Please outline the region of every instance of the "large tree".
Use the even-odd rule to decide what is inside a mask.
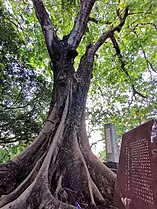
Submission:
[[[65,34],[61,40],[58,35],[50,15],[45,8],[42,0],[32,0],[37,18],[40,24],[45,40],[46,45],[51,61],[51,68],[53,72],[54,86],[53,86],[51,102],[49,109],[49,113],[45,125],[36,139],[30,146],[19,155],[7,163],[0,164],[0,195],[2,195],[0,202],[0,208],[6,209],[9,208],[18,209],[25,208],[38,209],[69,208],[102,208],[111,208],[113,199],[114,187],[116,175],[111,171],[96,158],[91,151],[85,127],[85,111],[87,96],[92,76],[94,60],[99,49],[110,40],[118,58],[121,69],[130,81],[134,95],[138,95],[145,99],[145,96],[137,91],[128,71],[117,41],[118,35],[127,22],[128,29],[130,24],[126,21],[129,16],[134,14],[130,12],[129,6],[125,3],[117,3],[116,6],[112,6],[112,13],[115,9],[115,15],[105,22],[106,27],[106,31],[85,48],[78,65],[75,65],[75,59],[78,54],[77,50],[80,45],[83,38],[88,30],[88,23],[91,22],[97,23],[97,20],[91,16],[93,8],[98,9],[100,3],[95,0],[80,0],[80,9],[74,23],[74,25],[69,34]],[[106,11],[108,7],[103,3],[101,3]]]

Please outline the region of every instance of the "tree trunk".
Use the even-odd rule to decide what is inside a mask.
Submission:
[[[111,208],[114,188],[115,175],[92,154],[89,144],[85,128],[85,112],[86,100],[91,78],[93,59],[85,55],[82,58],[77,72],[74,71],[73,64],[73,55],[77,53],[67,47],[63,47],[61,54],[58,60],[53,62],[54,80],[54,85],[52,99],[49,116],[44,127],[41,131],[37,139],[22,153],[11,161],[0,165],[0,194],[2,195],[0,201],[0,208],[6,209],[8,208],[17,209],[26,208],[37,209],[76,208],[78,203],[82,208]]]

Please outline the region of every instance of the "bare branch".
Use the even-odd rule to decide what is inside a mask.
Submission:
[[[54,52],[54,46],[57,50],[58,41],[58,38],[56,34],[52,25],[52,23],[48,13],[47,12],[43,4],[42,0],[32,0],[35,9],[36,15],[41,26],[45,39],[45,40],[47,47],[49,53],[51,58],[53,58]]]
[[[77,48],[82,38],[85,33],[87,28],[87,24],[89,20],[89,16],[93,6],[96,0],[80,0],[80,10],[76,19],[75,22],[74,26],[69,35],[67,43],[72,46],[75,50]]]
[[[157,72],[154,68],[152,63],[148,60],[146,53],[142,46],[141,46],[144,57],[147,65],[148,71],[150,71],[150,68],[153,72],[157,73]]]
[[[92,148],[95,144],[96,146],[98,142],[101,142],[105,140],[103,139],[99,139],[101,140],[97,140],[97,141],[92,143],[90,146]]]
[[[123,61],[121,53],[120,48],[117,41],[114,36],[113,34],[110,38],[116,51],[116,55],[117,55],[121,64],[121,67],[124,72],[129,78],[132,83],[132,79],[130,75],[127,70],[126,70],[124,61]],[[143,98],[148,98],[142,94],[143,93],[138,92],[133,84],[130,86],[132,86],[133,94],[132,98],[136,96],[136,94]]]
[[[136,94],[143,98],[148,98],[136,90],[134,85],[132,85],[133,95],[134,98]]]
[[[140,11],[142,12],[130,12],[129,15],[142,15],[140,14],[145,15],[152,15],[152,13],[150,12],[146,12]]]
[[[96,52],[106,40],[107,39],[112,36],[113,36],[113,35],[115,31],[120,32],[122,28],[125,23],[126,19],[129,14],[128,12],[128,8],[127,6],[124,12],[124,16],[123,17],[121,16],[119,10],[118,13],[119,17],[118,17],[120,21],[120,23],[118,25],[103,33],[102,35],[95,44],[91,47],[90,52],[91,55],[94,55]]]
[[[26,105],[14,107],[8,107],[8,106],[1,103],[0,102],[0,106],[2,106],[5,110],[8,109],[22,109],[28,107],[26,106],[30,106],[30,103],[27,103]]]
[[[30,140],[26,140],[25,138],[22,137],[26,134],[21,134],[21,136],[16,137],[18,136],[14,136],[10,137],[6,134],[7,135],[2,136],[4,137],[0,136],[0,144],[1,146],[6,144],[13,143],[20,141],[30,142],[28,141]]]
[[[134,26],[133,30],[135,30],[137,27],[142,26],[150,26],[155,27],[153,28],[157,30],[157,25],[156,24],[151,22],[146,22],[148,23],[139,23]]]
[[[118,57],[121,64],[121,67],[124,72],[129,78],[131,80],[132,80],[127,70],[126,70],[124,61],[123,61],[121,53],[120,48],[117,41],[114,36],[113,33],[110,37],[111,40],[115,49],[116,53],[116,54]]]
[[[157,73],[157,72],[154,68],[152,63],[148,60],[146,53],[142,45],[141,43],[140,46],[142,50],[144,57],[145,60],[147,65],[148,70],[151,74],[150,69],[154,72]],[[137,38],[139,38],[139,37],[136,31],[134,29],[133,31]]]
[[[89,17],[88,21],[94,22],[94,23],[98,24],[98,20],[94,19],[96,18]]]

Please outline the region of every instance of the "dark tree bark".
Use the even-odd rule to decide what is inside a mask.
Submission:
[[[87,95],[92,75],[93,62],[95,53],[104,42],[108,38],[116,31],[119,32],[124,24],[128,12],[127,8],[119,25],[104,33],[96,43],[87,48],[85,53],[82,57],[79,66],[76,71],[73,66],[74,60],[77,55],[77,48],[86,30],[90,12],[94,4],[95,0],[88,0],[80,1],[80,11],[76,19],[73,29],[68,36],[64,37],[63,40],[59,40],[54,30],[48,14],[41,0],[33,0],[34,7],[44,35],[47,48],[53,64],[52,68],[54,75],[54,84],[51,103],[48,118],[44,126],[36,140],[24,151],[18,156],[13,159],[9,162],[0,165],[0,208],[7,209],[37,209],[78,208],[78,204],[83,208],[114,208],[112,205],[114,186],[116,175],[95,157],[91,151],[85,127],[85,111]]]

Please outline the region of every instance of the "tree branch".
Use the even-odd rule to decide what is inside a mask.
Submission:
[[[116,27],[112,28],[103,34],[94,45],[89,44],[86,48],[86,52],[85,53],[82,57],[77,72],[79,76],[77,77],[81,78],[82,76],[82,82],[84,82],[89,79],[91,79],[92,75],[93,63],[94,59],[94,55],[99,48],[104,42],[105,40],[113,35],[115,31],[120,32],[123,26],[128,15],[128,8],[126,8],[124,12],[124,16],[119,19],[121,19],[119,24]],[[82,70],[82,66],[86,66],[84,65],[88,66],[88,70]],[[90,18],[87,19],[90,20]]]
[[[106,40],[106,39],[111,37],[112,35],[113,37],[114,32],[118,31],[117,32],[119,33],[120,32],[122,28],[125,23],[126,19],[129,14],[128,12],[128,8],[127,6],[124,12],[124,14],[123,18],[120,14],[120,12],[121,11],[117,10],[118,11],[117,15],[119,15],[118,17],[120,21],[120,23],[118,25],[103,33],[95,44],[91,47],[90,52],[91,55],[94,55],[96,52]]]
[[[51,59],[54,57],[54,50],[55,52],[57,48],[58,49],[59,40],[53,27],[52,24],[51,20],[48,13],[47,12],[44,5],[43,4],[42,0],[32,0],[33,4],[35,9],[36,15],[40,24],[44,35],[47,48]]]
[[[98,20],[94,19],[96,18],[89,17],[88,22],[90,21],[95,23],[98,24]]]
[[[141,97],[146,99],[147,97],[142,94],[136,90],[134,85],[132,85],[133,95],[134,98],[136,94],[140,96]]]
[[[145,60],[147,65],[148,70],[151,74],[150,69],[154,72],[157,73],[157,72],[153,66],[153,65],[148,59],[145,51],[141,43],[140,42],[140,46],[142,50],[144,57]],[[139,37],[136,31],[134,29],[133,31],[137,38],[139,38]]]
[[[26,105],[14,107],[9,107],[6,105],[0,103],[0,107],[1,105],[5,110],[12,109],[21,109],[25,108],[31,104],[29,103],[26,104]]]
[[[95,144],[96,146],[98,142],[104,141],[104,139],[99,139],[101,140],[97,140],[97,141],[92,143],[90,146],[92,148]]]
[[[29,140],[26,141],[26,139],[22,139],[22,136],[25,134],[22,134],[22,135],[18,137],[14,136],[9,138],[9,136],[0,137],[0,145],[3,144],[16,143],[14,142],[24,141],[28,142]]]
[[[116,53],[116,54],[118,57],[121,64],[121,67],[124,72],[129,78],[131,80],[132,80],[130,76],[125,67],[125,64],[122,58],[121,52],[117,41],[115,38],[116,37],[112,34],[110,37],[111,40],[115,49]]]
[[[110,38],[116,51],[116,55],[117,55],[121,64],[121,67],[124,72],[129,78],[132,83],[132,79],[130,75],[127,70],[126,70],[124,61],[123,61],[121,53],[120,48],[117,41],[114,36],[114,33]],[[131,87],[132,85],[133,95],[132,97],[135,97],[136,94],[142,97],[143,98],[148,98],[136,90],[135,86],[132,84]]]
[[[137,27],[142,26],[150,26],[155,27],[153,28],[157,30],[157,25],[156,24],[151,22],[146,22],[148,23],[139,23],[134,26],[133,30],[135,30]]]
[[[142,46],[141,46],[144,57],[147,65],[148,70],[151,74],[150,69],[154,72],[157,73],[157,72],[154,68],[152,63],[148,60],[146,53]]]
[[[67,41],[69,45],[70,45],[75,49],[77,48],[83,36],[86,32],[87,28],[87,24],[89,20],[89,16],[93,6],[96,0],[80,0],[80,10],[76,19],[75,22],[74,26],[70,33],[68,37],[68,41]]]

